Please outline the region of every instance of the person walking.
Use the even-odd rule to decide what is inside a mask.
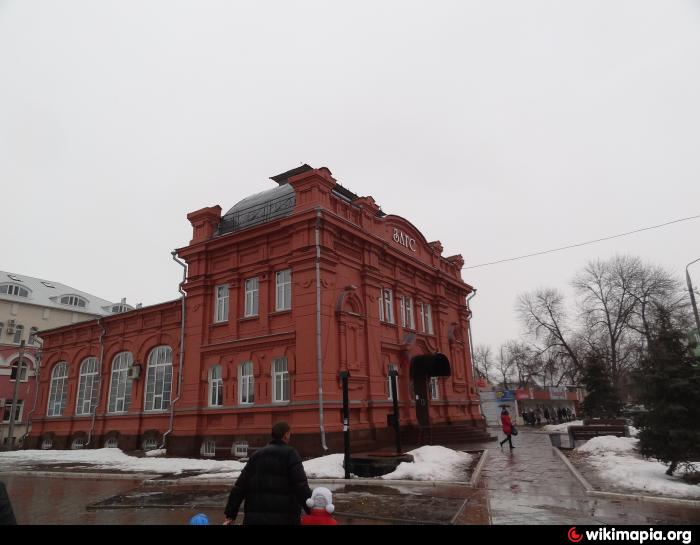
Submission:
[[[272,428],[272,440],[268,445],[257,451],[251,456],[232,489],[225,510],[225,525],[233,524],[241,504],[245,500],[243,525],[277,524],[282,525],[300,525],[301,509],[307,510],[306,501],[312,494],[303,466],[301,458],[296,449],[288,445],[291,435],[290,426],[285,422],[278,422]]]
[[[17,524],[10,500],[4,482],[0,481],[0,525],[15,525]]]
[[[513,429],[513,425],[510,419],[507,409],[504,406],[501,413],[502,430],[507,437],[502,441],[500,443],[501,448],[505,442],[508,441],[511,451],[514,447],[512,443],[511,437]]]

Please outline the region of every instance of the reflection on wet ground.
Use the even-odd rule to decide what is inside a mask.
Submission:
[[[476,489],[443,482],[437,485],[336,483],[322,484],[333,491],[337,520],[342,524],[563,524],[571,525],[632,524],[691,524],[700,522],[700,509],[681,505],[589,497],[550,446],[547,435],[525,431],[518,436],[515,450],[501,449],[495,441],[478,446],[490,450]],[[193,485],[177,481],[173,484],[144,483],[140,480],[72,479],[37,477],[7,473],[0,476],[7,484],[18,521],[24,524],[186,524],[195,513],[205,513],[213,524],[221,523],[231,483]],[[475,449],[475,444],[464,448]]]

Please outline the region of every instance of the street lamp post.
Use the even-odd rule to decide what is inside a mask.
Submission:
[[[686,267],[686,278],[691,302],[693,309],[695,321],[696,326],[698,335],[700,335],[700,319],[694,293],[691,279],[688,270],[689,266],[699,261],[700,261],[700,258],[699,258],[689,263]]]
[[[25,342],[23,339],[20,346],[17,370],[13,392],[13,397],[10,411],[8,437],[7,439],[8,443],[7,450],[14,450],[14,427],[15,419],[18,394],[18,388],[22,377]]]

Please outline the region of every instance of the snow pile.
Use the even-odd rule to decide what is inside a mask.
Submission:
[[[640,430],[636,428],[633,426],[628,426],[629,435],[632,437],[638,437],[639,433]]]
[[[158,449],[154,450],[149,450],[144,454],[148,457],[165,456],[166,454],[166,449]]]
[[[332,454],[325,456],[309,460],[303,463],[304,469],[308,478],[344,478],[345,474],[343,466],[344,454]]]
[[[583,425],[583,420],[575,420],[577,421],[568,422],[560,424],[552,424],[543,426],[543,430],[547,432],[556,433],[556,432],[563,433],[567,433],[568,426],[575,425]]]
[[[619,454],[632,452],[636,447],[638,440],[631,437],[599,436],[591,439],[581,446],[576,449],[581,452],[589,453],[603,456],[614,453]]]
[[[466,469],[473,459],[472,455],[440,446],[424,446],[409,452],[414,458],[414,463],[402,462],[394,472],[382,476],[381,478],[389,480],[396,479],[401,479],[427,481],[449,481],[454,480],[463,481],[467,478]]]
[[[691,485],[685,482],[677,475],[672,477],[665,474],[667,465],[654,460],[643,460],[636,451],[638,440],[632,437],[621,438],[610,436],[599,436],[590,440],[576,450],[590,455],[585,459],[596,471],[603,481],[619,488],[632,489],[644,494],[669,496],[685,498],[700,498],[700,485]]]
[[[245,466],[241,462],[233,461],[222,461],[176,458],[138,458],[126,455],[119,448],[103,448],[101,449],[69,450],[25,450],[0,453],[0,464],[9,463],[15,463],[21,465],[67,463],[89,465],[96,469],[115,470],[134,473],[143,472],[163,474],[177,474],[187,471],[226,472],[240,471]]]

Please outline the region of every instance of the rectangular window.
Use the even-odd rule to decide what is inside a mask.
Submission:
[[[431,377],[430,379],[430,383],[429,383],[431,399],[434,400],[439,400],[439,387],[438,389],[439,383],[439,378],[437,377]]]
[[[209,406],[214,407],[223,405],[223,384],[222,371],[220,366],[214,366],[210,371],[210,383]]]
[[[9,423],[12,412],[12,400],[7,400],[4,408],[3,417],[3,423]],[[23,404],[23,400],[18,400],[15,407],[14,416],[14,422],[20,422],[21,420]]]
[[[19,325],[17,327],[16,325],[15,333],[13,341],[16,344],[20,344],[23,332],[23,326]]]
[[[276,311],[283,311],[291,309],[291,269],[276,272]]]
[[[273,360],[272,380],[273,386],[273,402],[287,402],[290,400],[289,391],[289,383],[288,364],[286,358],[278,358]]]
[[[254,386],[253,363],[249,361],[241,364],[239,368],[239,404],[254,404]]]
[[[216,301],[215,322],[224,322],[228,320],[229,293],[229,289],[227,285],[216,286]]]
[[[259,296],[259,285],[258,278],[257,277],[245,280],[245,310],[244,317],[258,316]]]
[[[413,302],[411,297],[403,296],[400,299],[400,306],[402,323],[402,327],[409,329],[415,329],[415,326],[413,310]]]
[[[387,375],[388,395],[388,399],[393,402],[393,394],[391,384],[391,376],[388,372]],[[398,371],[398,368],[396,364],[388,364],[388,371],[390,371],[394,370]],[[399,399],[398,394],[398,374],[396,377],[397,400]]]
[[[433,334],[432,316],[430,304],[421,303],[421,311],[420,309],[422,331],[429,334]]]
[[[393,303],[393,294],[391,289],[382,289],[380,292],[380,320],[389,323],[394,324]]]
[[[27,362],[24,360],[22,367],[20,382],[27,382],[27,376],[29,367]],[[12,364],[10,380],[14,382],[17,378],[17,374],[19,366],[18,362]]]

